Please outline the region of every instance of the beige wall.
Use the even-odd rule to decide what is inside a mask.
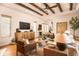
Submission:
[[[11,38],[13,38],[17,27],[18,29],[19,27],[19,21],[22,21],[31,23],[31,25],[33,25],[33,22],[36,21],[37,21],[37,25],[45,22],[43,19],[35,16],[35,17],[31,15],[25,14],[21,12],[21,14],[19,11],[15,11],[11,9],[0,5],[0,16],[2,14],[7,15],[12,17],[11,22],[11,37],[7,39],[8,38],[0,38],[1,42],[0,40],[0,45],[4,45],[10,43],[11,42]],[[31,27],[32,27],[33,26],[31,26]],[[4,42],[5,42],[5,43],[4,44]]]
[[[59,22],[67,22],[68,23],[67,27],[68,25],[67,29],[70,30],[72,31],[70,32],[74,32],[70,29],[69,20],[71,20],[71,16],[72,17],[78,16],[79,19],[79,12],[77,11],[71,11],[73,12],[64,13],[55,15],[54,17],[54,15],[50,15],[47,19],[49,19],[50,21],[48,21],[49,24],[50,22],[51,21],[53,22],[53,31],[56,35],[56,23]],[[76,30],[76,35],[79,35],[79,30]]]

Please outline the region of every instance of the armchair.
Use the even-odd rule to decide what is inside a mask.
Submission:
[[[15,35],[16,42],[17,50],[17,56],[19,51],[21,53],[24,55],[29,55],[30,52],[33,52],[31,51],[35,49],[36,52],[36,42],[34,40],[35,37],[34,34],[35,36],[34,32],[16,32]],[[26,40],[30,41],[29,42],[29,44],[27,44]]]

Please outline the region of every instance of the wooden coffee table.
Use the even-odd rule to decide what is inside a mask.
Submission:
[[[51,48],[47,46],[43,48],[44,50],[44,56],[67,56],[67,55],[66,51],[67,53],[66,49],[65,51],[61,51],[56,48]]]

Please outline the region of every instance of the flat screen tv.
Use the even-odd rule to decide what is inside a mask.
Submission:
[[[19,22],[20,28],[20,29],[25,30],[31,29],[30,28],[30,23],[23,22]]]

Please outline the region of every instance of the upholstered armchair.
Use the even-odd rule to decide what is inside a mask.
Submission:
[[[15,35],[16,42],[17,50],[17,56],[19,51],[21,53],[24,55],[29,55],[32,51],[33,50],[37,51],[36,50],[36,42],[34,40],[35,36],[34,32],[16,32]],[[28,42],[27,43],[27,41],[28,41]]]

